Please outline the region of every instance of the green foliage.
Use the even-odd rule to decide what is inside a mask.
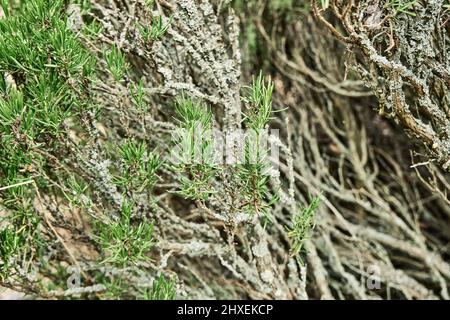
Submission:
[[[8,219],[5,226],[0,227],[0,280],[4,280],[5,277],[12,275],[12,269],[22,268],[21,263],[31,258],[44,244],[38,232],[39,220],[30,209],[25,208],[10,212],[11,219]],[[0,225],[2,224],[4,219],[0,218]]]
[[[70,189],[70,193],[66,192],[63,191],[63,192],[65,196],[69,201],[72,205],[79,206],[82,204],[82,198],[85,194],[88,188],[88,185],[83,182],[79,181],[72,174],[67,181],[67,184],[69,191]]]
[[[178,193],[187,199],[202,200],[206,200],[213,191],[209,183],[211,179],[216,173],[219,168],[215,165],[214,156],[213,143],[211,135],[212,123],[212,114],[205,104],[200,103],[192,99],[184,97],[177,100],[176,105],[177,122],[179,126],[179,130],[175,134],[176,147],[179,165],[173,167],[176,171],[184,173],[181,179],[181,187]]]
[[[168,23],[164,25],[161,16],[157,16],[152,19],[152,23],[151,26],[141,25],[143,24],[138,23],[137,26],[143,38],[146,42],[153,40],[157,40],[161,38],[166,32],[171,24],[172,18],[170,19]]]
[[[253,79],[253,84],[246,88],[247,94],[242,98],[246,106],[246,111],[244,115],[244,123],[249,130],[248,131],[245,139],[244,164],[240,166],[238,172],[242,185],[243,190],[248,202],[247,208],[252,212],[267,214],[269,209],[277,199],[276,195],[271,197],[268,187],[269,178],[268,171],[271,165],[267,158],[268,150],[266,143],[267,134],[264,129],[268,124],[272,116],[272,96],[274,85],[269,77],[266,82],[261,72],[258,77]]]
[[[127,187],[128,188],[133,188],[141,192],[146,188],[152,188],[157,180],[157,170],[161,167],[162,162],[158,154],[154,152],[149,152],[144,142],[137,142],[133,140],[128,140],[123,145],[118,148],[118,152],[121,158],[122,166],[121,172],[119,176],[115,177],[115,181],[118,185]]]
[[[0,99],[0,120],[3,126],[11,127],[18,119],[20,119],[25,109],[24,102],[24,98],[22,93],[12,89],[9,93],[9,97],[5,100],[2,96]],[[26,129],[32,129],[29,122],[30,121],[25,121],[26,126],[27,124]],[[31,119],[26,118],[26,120]]]
[[[61,124],[75,108],[82,106],[82,92],[85,87],[86,81],[92,74],[95,61],[82,46],[74,34],[66,26],[66,19],[62,13],[64,4],[62,0],[50,1],[37,0],[25,2],[14,14],[7,14],[5,19],[0,20],[0,72],[7,72],[15,83],[19,93],[9,94],[1,98],[2,110],[9,109],[14,109],[14,113],[10,115],[2,131],[10,134],[12,122],[27,123],[26,127],[21,126],[21,130],[30,137],[44,133],[58,134],[58,129]]]
[[[20,146],[13,144],[11,136],[0,136],[0,141],[4,148],[0,149],[0,173],[1,171],[0,180],[1,186],[7,186],[16,184],[29,179],[25,178],[28,174],[23,170],[31,163],[31,156]],[[3,198],[2,200],[2,204],[9,207],[16,208],[16,206],[22,207],[22,199],[26,194],[26,190],[30,188],[27,186],[20,186],[18,187],[9,188],[1,192]]]
[[[108,274],[101,272],[96,273],[95,282],[104,285],[106,289],[100,296],[101,299],[131,299],[154,300],[174,300],[177,298],[176,289],[176,278],[166,279],[162,274],[156,277],[152,282],[151,287],[142,287],[143,284],[133,284],[127,281],[127,280],[133,272],[132,269],[115,270],[116,272]]]
[[[194,165],[190,166],[186,166],[184,171],[187,176],[181,177],[181,183],[180,190],[177,192],[186,199],[199,200],[207,200],[211,194],[215,192],[213,188],[210,183],[213,176],[215,175],[216,171],[214,167],[206,165]]]
[[[100,283],[105,286],[106,290],[104,292],[100,297],[101,299],[114,300],[126,299],[130,299],[129,292],[131,288],[129,287],[127,282],[125,279],[127,275],[125,273],[116,275],[106,274],[100,271],[97,275],[96,280],[95,278],[96,283]]]
[[[413,10],[414,6],[418,3],[418,0],[389,0],[389,1],[386,6],[393,8],[396,14],[400,14],[402,13],[407,14],[412,16],[416,16]]]
[[[80,43],[73,32],[67,29],[64,13],[64,2],[60,0],[52,1],[35,0],[22,2],[20,6],[12,11],[4,1],[3,6],[6,17],[0,20],[0,73],[9,75],[8,83],[3,79],[0,88],[0,185],[9,185],[20,181],[28,175],[24,168],[37,158],[30,150],[32,146],[39,144],[42,149],[49,148],[52,140],[46,138],[62,135],[61,125],[68,117],[77,113],[84,107],[88,107],[88,100],[85,95],[89,85],[89,80],[93,73],[95,61]],[[11,189],[5,192],[17,197],[18,203],[25,187]]]
[[[102,25],[96,21],[94,19],[92,22],[84,24],[82,30],[83,34],[84,34],[92,39],[96,39],[103,29]]]
[[[164,276],[161,274],[158,278],[154,279],[151,289],[145,290],[143,294],[143,300],[176,300],[176,287],[175,289],[176,280],[173,278],[167,281]]]
[[[183,97],[177,101],[176,106],[177,122],[180,129],[176,137],[180,165],[173,167],[179,172],[183,173],[180,179],[180,189],[178,193],[187,199],[207,201],[211,195],[216,192],[211,183],[213,177],[217,177],[222,171],[229,170],[239,190],[234,190],[242,201],[241,208],[251,213],[261,213],[268,217],[270,207],[278,200],[277,196],[270,193],[268,186],[271,164],[268,159],[267,132],[266,128],[272,116],[272,96],[274,85],[270,78],[264,79],[262,73],[257,77],[253,79],[253,84],[245,89],[246,94],[242,99],[246,106],[243,122],[248,130],[244,142],[244,162],[229,166],[219,165],[216,160],[223,161],[215,158],[214,139],[211,134],[212,124],[212,115],[207,106],[192,99]]]
[[[17,234],[15,230],[11,227],[7,227],[0,231],[0,279],[3,279],[7,274],[9,270],[14,263],[13,259],[16,257],[19,250],[23,248],[25,244],[25,240],[23,234]]]
[[[292,220],[292,226],[287,228],[288,230],[288,237],[290,237],[292,242],[291,249],[291,256],[298,256],[302,252],[305,241],[308,239],[312,230],[315,226],[315,214],[320,202],[320,198],[318,197],[313,198],[308,206],[302,207],[300,208],[299,213],[295,214]]]
[[[136,83],[133,83],[130,89],[131,97],[134,104],[135,104],[139,111],[144,112],[145,112],[147,108],[147,104],[145,100],[145,95],[142,83],[142,81],[140,81]]]
[[[43,152],[56,149],[55,142],[63,133],[62,125],[65,120],[89,107],[88,91],[94,70],[95,60],[81,44],[74,33],[67,28],[64,1],[33,0],[17,2],[2,1],[2,6],[5,16],[0,22],[0,72],[2,80],[0,84],[0,186],[11,186],[30,179],[31,174],[46,164],[42,157],[33,151],[37,146]],[[40,249],[44,242],[39,236],[38,230],[39,220],[32,205],[36,186],[42,179],[32,177],[36,183],[12,187],[1,191],[1,205],[7,208],[8,215],[0,230],[0,248],[1,272],[8,272],[9,261],[17,260],[13,266],[19,268],[20,264],[31,259],[39,259]]]
[[[274,85],[270,77],[266,82],[261,71],[259,76],[253,79],[253,85],[246,87],[247,92],[243,100],[246,105],[246,111],[244,117],[244,122],[246,126],[254,130],[262,130],[268,123],[271,118],[272,112],[272,97]]]
[[[189,97],[182,96],[181,98],[176,101],[176,112],[177,116],[176,120],[179,125],[183,128],[188,129],[193,129],[197,126],[201,126],[205,130],[211,129],[212,113],[208,108],[206,104],[196,101]]]
[[[293,0],[273,0],[269,1],[269,8],[272,10],[278,11],[279,10],[288,10],[292,9],[293,5]]]
[[[127,65],[124,53],[116,46],[114,44],[111,49],[104,51],[104,58],[106,62],[108,69],[111,73],[116,81],[122,80],[126,72]]]
[[[97,227],[98,231],[96,238],[106,256],[102,263],[110,263],[124,267],[130,264],[135,264],[149,260],[147,254],[154,244],[152,237],[154,224],[145,220],[138,222],[132,222],[133,203],[123,200],[121,216],[116,221],[98,221]]]

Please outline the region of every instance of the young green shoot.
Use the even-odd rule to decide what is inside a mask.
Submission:
[[[266,128],[272,116],[272,97],[274,85],[270,78],[265,79],[261,72],[258,77],[254,78],[251,86],[247,87],[246,94],[243,98],[246,107],[243,120],[248,130],[245,138],[244,161],[243,165],[239,166],[239,175],[243,185],[244,194],[247,198],[248,205],[246,207],[250,212],[261,213],[267,216],[268,210],[273,203],[278,200],[276,196],[271,196],[267,187],[269,180],[268,170],[270,169],[270,162],[267,157],[268,152],[268,148],[266,144],[267,135]]]
[[[118,47],[114,45],[110,50],[105,50],[104,53],[104,57],[107,64],[108,69],[111,73],[116,81],[118,81],[122,80],[125,74],[127,67],[125,56],[122,52]]]
[[[176,282],[174,278],[168,280],[161,274],[158,278],[154,279],[151,289],[146,289],[143,294],[143,300],[176,300],[176,290],[175,286]]]
[[[144,112],[145,112],[147,108],[147,104],[145,100],[145,94],[142,82],[142,80],[141,80],[137,82],[137,84],[133,83],[130,89],[131,97],[132,100],[134,104],[135,104],[139,111]]]
[[[157,16],[152,19],[152,24],[149,26],[143,25],[139,23],[137,24],[138,30],[139,28],[140,33],[144,40],[146,42],[158,40],[166,33],[172,21],[172,18],[170,18],[167,24],[164,24],[161,16]]]
[[[109,263],[124,267],[129,265],[147,261],[150,259],[147,254],[154,245],[153,237],[153,231],[154,225],[148,221],[144,220],[139,222],[132,221],[133,202],[123,200],[121,216],[117,221],[98,221],[98,236],[95,237],[103,249],[105,256],[103,263]]]
[[[299,212],[295,214],[292,220],[292,225],[289,227],[287,227],[288,235],[292,242],[291,247],[291,256],[299,256],[303,249],[305,241],[310,237],[311,233],[315,226],[315,214],[319,205],[320,201],[320,197],[315,197],[311,199],[310,205],[306,206],[300,207]]]
[[[176,119],[179,129],[174,136],[179,164],[173,167],[177,171],[185,174],[180,178],[181,186],[179,192],[184,198],[198,200],[206,200],[210,194],[214,192],[210,182],[211,178],[215,175],[218,169],[215,165],[213,143],[211,135],[212,123],[212,114],[206,105],[184,96],[176,101]]]
[[[120,174],[114,178],[117,185],[124,186],[128,188],[133,188],[140,192],[141,192],[146,188],[152,189],[158,178],[157,173],[158,169],[162,166],[162,161],[156,152],[149,152],[145,143],[143,142],[137,142],[134,140],[128,140],[123,145],[118,148],[118,152],[121,158],[122,168]]]
[[[246,111],[244,114],[244,122],[246,126],[254,130],[263,130],[272,117],[272,97],[274,85],[269,77],[266,81],[261,71],[258,77],[254,78],[251,86],[246,87],[246,95],[242,98],[246,106]]]

